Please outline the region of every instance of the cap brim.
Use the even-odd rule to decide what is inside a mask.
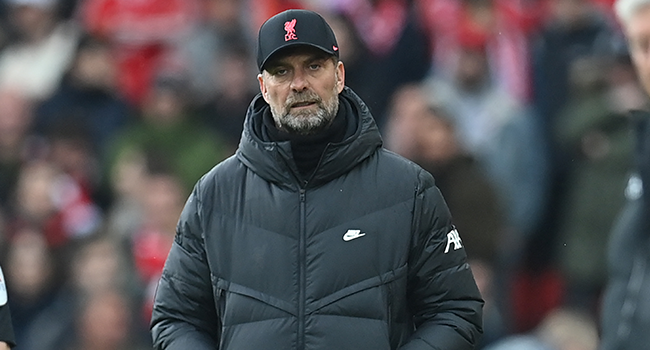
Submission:
[[[306,46],[315,48],[320,50],[329,55],[337,56],[337,51],[330,49],[329,50],[325,48],[320,45],[312,44],[314,43],[298,42],[289,42],[277,48],[270,53],[261,63],[259,68],[260,72],[262,72],[266,63],[280,52],[288,48],[302,46]]]

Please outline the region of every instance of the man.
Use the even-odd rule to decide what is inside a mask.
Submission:
[[[645,349],[650,343],[650,304],[648,296],[650,290],[650,123],[648,111],[635,111],[631,113],[635,123],[635,131],[637,142],[634,158],[635,170],[630,178],[625,193],[628,202],[612,231],[608,249],[609,279],[602,307],[602,337],[601,350]],[[615,9],[627,39],[632,60],[643,88],[650,96],[650,0],[618,0],[615,4]]]
[[[480,336],[483,303],[469,268],[461,238],[451,222],[450,213],[430,174],[408,161],[383,149],[380,135],[366,105],[345,85],[345,71],[333,32],[322,16],[307,10],[288,10],[269,19],[260,27],[258,49],[260,94],[250,104],[241,141],[237,154],[219,164],[198,182],[180,217],[174,242],[157,290],[151,325],[155,349],[356,349],[442,349],[449,350],[472,349]]]
[[[7,305],[7,290],[3,274],[0,267],[0,350],[8,350],[15,344],[15,340],[14,335],[9,308]]]

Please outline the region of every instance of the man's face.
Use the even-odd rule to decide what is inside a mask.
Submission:
[[[288,49],[270,60],[265,66],[264,70],[258,77],[261,92],[265,100],[270,106],[273,117],[277,127],[282,130],[292,133],[307,135],[315,133],[330,125],[338,110],[338,95],[344,88],[344,68],[341,62],[335,62],[332,57],[317,49],[305,46]]]
[[[650,6],[645,6],[637,13],[630,20],[626,27],[626,33],[629,44],[631,56],[639,77],[639,79],[646,92],[650,95]]]
[[[473,50],[462,50],[458,58],[458,64],[456,74],[456,78],[462,89],[469,92],[473,92],[481,89],[488,78],[489,70],[485,52],[480,50]]]

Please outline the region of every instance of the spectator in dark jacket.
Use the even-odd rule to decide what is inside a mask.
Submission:
[[[68,128],[81,128],[86,129],[93,151],[104,161],[107,146],[118,133],[134,116],[135,110],[128,103],[124,97],[119,95],[116,76],[117,64],[109,43],[90,36],[84,36],[80,41],[71,66],[53,95],[38,105],[34,113],[33,132],[39,135],[47,136],[50,131],[60,126]]]
[[[609,279],[602,309],[602,350],[645,349],[650,342],[650,300],[647,295],[650,291],[650,132],[650,116],[647,111],[635,111],[632,116],[636,122],[635,129],[637,142],[634,161],[634,168],[625,191],[627,202],[611,235],[608,254],[609,270]],[[617,15],[622,24],[629,46],[630,53],[641,83],[650,96],[650,0],[618,0],[615,4]]]
[[[155,349],[401,349],[406,350],[423,349],[472,350],[482,332],[482,300],[468,264],[462,240],[453,224],[446,204],[428,171],[383,148],[379,131],[365,103],[345,85],[345,68],[338,58],[338,46],[332,30],[322,17],[312,11],[290,10],[272,17],[260,28],[258,54],[260,93],[249,106],[240,145],[235,155],[217,165],[197,183],[181,215],[176,234],[157,291],[152,318],[152,331]]]

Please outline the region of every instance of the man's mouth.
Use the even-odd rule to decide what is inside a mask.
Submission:
[[[309,106],[316,104],[316,102],[314,101],[305,101],[301,102],[293,103],[291,106],[291,108],[297,108]]]

